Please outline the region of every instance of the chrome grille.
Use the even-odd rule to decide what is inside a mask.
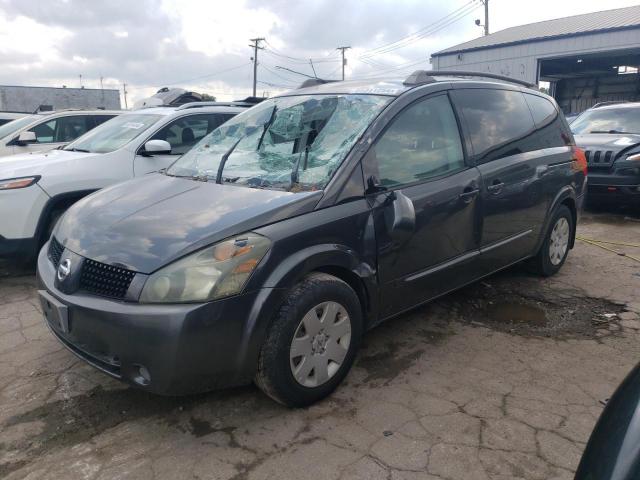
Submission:
[[[120,299],[124,298],[136,272],[122,268],[105,264],[89,259],[85,259],[83,263],[80,278],[80,288],[81,290],[101,296]]]

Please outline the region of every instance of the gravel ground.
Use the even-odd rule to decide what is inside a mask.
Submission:
[[[560,274],[550,279],[539,279],[520,267],[501,273],[380,326],[368,334],[351,375],[332,397],[308,409],[288,410],[274,403],[252,386],[185,398],[157,397],[126,387],[85,365],[61,347],[44,326],[36,299],[33,275],[0,277],[0,478],[15,479],[325,479],[571,479],[590,432],[608,397],[640,357],[640,262],[579,241]],[[618,242],[639,242],[640,222],[628,213],[586,213],[578,231],[582,237]],[[640,257],[640,248],[607,245],[611,248]]]

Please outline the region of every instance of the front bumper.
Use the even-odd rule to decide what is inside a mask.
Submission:
[[[26,258],[33,259],[37,251],[37,232],[38,224],[49,198],[47,194],[37,184],[26,188],[13,190],[0,191],[0,257],[13,260]]]
[[[40,253],[38,260],[38,287],[47,293],[41,300],[46,311],[46,297],[64,306],[68,328],[63,328],[55,322],[45,320],[54,335],[73,353],[107,374],[135,386],[157,394],[177,395],[201,392],[224,387],[249,383],[255,374],[261,339],[249,325],[256,325],[257,306],[266,303],[264,289],[209,303],[193,304],[148,305],[114,300],[81,293],[66,295],[54,286],[54,267],[47,255],[46,245]],[[141,375],[141,366],[148,372],[148,380]]]
[[[625,201],[640,201],[640,174],[634,172],[635,169],[617,168],[612,172],[589,172],[588,177],[588,195],[590,199]]]

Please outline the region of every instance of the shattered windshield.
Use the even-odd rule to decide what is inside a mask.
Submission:
[[[235,117],[205,137],[193,148],[168,169],[167,174],[191,177],[253,187],[281,189],[293,191],[323,189],[348,152],[370,123],[390,101],[392,97],[369,95],[308,95],[274,98],[263,102],[257,106]]]

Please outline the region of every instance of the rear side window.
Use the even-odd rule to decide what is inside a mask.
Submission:
[[[429,179],[456,171],[465,167],[463,152],[457,123],[447,95],[441,95],[416,102],[407,108],[396,117],[369,152],[367,156],[368,169],[378,177],[380,184],[386,187],[395,187]]]
[[[56,131],[54,139],[54,142],[70,142],[74,140],[85,133],[89,130],[88,124],[89,116],[84,115],[82,116],[68,116],[59,118],[57,122]]]
[[[536,125],[536,132],[530,138],[532,145],[532,149],[539,149],[565,146],[573,143],[572,136],[565,119],[559,114],[553,102],[546,98],[531,94],[525,93],[523,94],[530,109]]]
[[[34,132],[36,136],[37,143],[51,143],[54,141],[55,131],[57,123],[56,119],[50,121],[42,123],[30,129],[30,131]]]
[[[541,127],[553,121],[558,114],[554,105],[546,98],[529,94],[524,94],[526,101],[528,104],[532,114],[535,123],[537,127]]]
[[[480,163],[510,155],[521,153],[530,149],[518,142],[535,129],[531,113],[522,93],[517,91],[493,89],[465,89],[453,91],[455,105],[462,111],[468,130],[475,157]]]

